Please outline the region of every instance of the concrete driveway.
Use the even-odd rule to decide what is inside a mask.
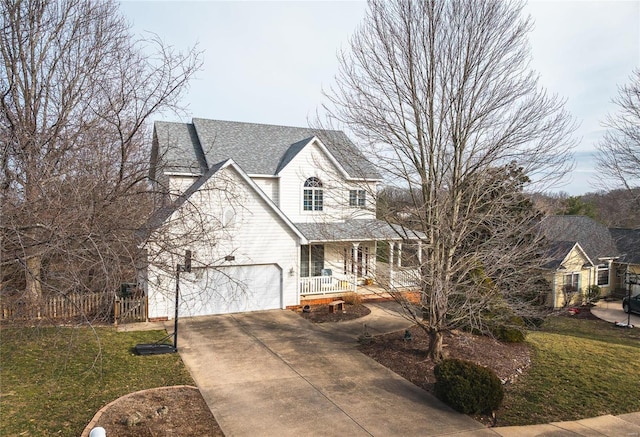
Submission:
[[[599,318],[612,323],[617,322],[627,323],[629,315],[622,310],[622,300],[612,301],[607,301],[601,300],[591,310],[592,313]],[[640,316],[631,313],[630,319],[630,323],[637,328],[640,327]]]
[[[459,436],[487,436],[496,434],[466,416],[455,412],[428,393],[410,383],[356,350],[352,335],[340,335],[334,330],[314,325],[291,311],[275,310],[271,311],[194,318],[180,320],[178,347],[181,356],[226,436],[430,436],[452,434]],[[351,329],[362,329],[352,323]]]

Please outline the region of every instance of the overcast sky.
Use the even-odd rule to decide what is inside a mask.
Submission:
[[[339,1],[246,2],[242,1],[124,1],[121,10],[132,23],[136,32],[151,31],[176,48],[185,48],[196,43],[205,51],[203,69],[193,82],[186,98],[190,116],[205,118],[297,126],[306,126],[318,107],[324,100],[321,90],[330,86],[337,71],[336,51],[347,46],[348,39],[365,14],[366,3]],[[576,168],[564,186],[557,189],[574,195],[596,190],[590,183],[594,178],[592,153],[603,132],[601,122],[614,108],[610,100],[617,95],[617,87],[627,82],[633,69],[640,66],[640,1],[531,1],[525,10],[535,19],[535,29],[530,36],[533,54],[532,67],[540,74],[543,87],[567,99],[567,108],[581,125],[576,135],[580,142],[576,152]]]

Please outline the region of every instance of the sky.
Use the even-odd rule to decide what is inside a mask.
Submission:
[[[136,33],[152,32],[177,49],[185,49],[197,43],[203,51],[203,68],[192,82],[184,102],[188,107],[187,122],[192,117],[295,126],[307,126],[322,103],[327,103],[321,91],[330,87],[338,70],[337,51],[348,46],[349,38],[365,15],[366,3],[354,1],[142,1],[122,0],[121,9]],[[566,107],[580,126],[575,134],[578,144],[575,150],[576,167],[563,184],[554,189],[574,196],[597,190],[593,152],[604,131],[602,122],[616,107],[610,102],[618,93],[618,87],[627,83],[634,68],[640,67],[640,0],[617,1],[613,0],[535,0],[528,3],[524,9],[534,20],[535,26],[530,36],[532,55],[531,67],[539,73],[541,86],[567,100]],[[179,121],[175,116],[169,115],[162,119]]]

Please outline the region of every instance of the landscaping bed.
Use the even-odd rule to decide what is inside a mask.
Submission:
[[[309,305],[308,312],[305,312],[302,308],[299,311],[302,317],[315,323],[338,322],[356,319],[368,315],[372,311],[364,305],[360,304],[352,305],[354,304],[344,303],[344,311],[340,311],[330,312],[330,308],[328,304],[314,305]]]
[[[92,428],[99,426],[104,428],[108,437],[146,437],[163,436],[186,437],[192,436],[215,437],[220,437],[224,436],[210,410],[196,387],[180,386],[147,390],[131,394],[117,400],[106,407],[99,413],[96,422],[92,424]]]
[[[531,349],[526,343],[502,343],[490,337],[474,335],[463,331],[453,331],[445,334],[443,342],[445,355],[449,358],[455,358],[467,360],[491,369],[506,385],[515,382],[519,376],[526,372],[531,363]],[[411,382],[429,392],[433,393],[435,378],[433,371],[435,366],[434,362],[427,358],[429,340],[424,330],[416,326],[410,328],[411,340],[404,340],[404,332],[398,332],[374,337],[374,341],[367,345],[360,345],[360,351],[387,367]],[[476,419],[490,425],[494,422],[492,417],[477,415]]]

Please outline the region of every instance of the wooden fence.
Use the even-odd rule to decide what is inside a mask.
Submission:
[[[142,296],[143,297],[132,297],[122,298],[116,297],[114,307],[114,319],[116,324],[122,323],[142,321],[146,321],[147,315],[146,297]]]
[[[61,320],[68,320],[82,318],[92,320],[123,322],[146,321],[146,301],[145,297],[125,298],[114,298],[114,294],[106,293],[84,293],[82,294],[71,294],[63,296],[52,296],[44,298],[40,304],[35,307],[31,305],[22,297],[9,297],[3,296],[0,300],[0,321],[11,320],[44,319]]]

